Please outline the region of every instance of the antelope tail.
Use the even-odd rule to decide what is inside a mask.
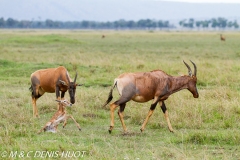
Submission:
[[[117,81],[115,81],[114,84],[109,93],[107,101],[106,101],[102,107],[103,109],[113,98],[112,94],[113,90],[117,84]]]
[[[29,89],[29,90],[31,93],[32,97],[34,97],[34,90],[32,84]]]
[[[33,89],[32,84],[29,89],[30,92],[33,92]]]

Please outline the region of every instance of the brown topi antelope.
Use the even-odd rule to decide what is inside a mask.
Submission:
[[[222,34],[220,34],[220,39],[221,41],[225,41],[225,37],[222,36]]]
[[[65,111],[65,107],[71,107],[72,105],[73,104],[66,100],[56,100],[58,103],[59,101],[58,106],[58,110],[53,116],[50,121],[45,124],[45,126],[37,133],[41,133],[42,131],[46,132],[44,131],[56,133],[57,132],[57,128],[59,124],[60,123],[64,122],[63,127],[64,129],[65,125],[66,127],[67,121],[70,117],[75,123],[78,129],[81,131],[80,125],[79,125],[73,117],[72,115],[67,115],[67,112]]]
[[[183,61],[186,66],[188,70],[189,75],[180,76],[174,77],[167,74],[161,70],[155,70],[150,72],[130,73],[126,73],[122,74],[115,79],[112,87],[109,94],[108,99],[103,106],[104,108],[113,98],[112,94],[113,90],[116,86],[120,95],[119,99],[110,105],[110,109],[111,121],[109,131],[110,134],[114,127],[114,111],[116,107],[120,106],[118,113],[124,132],[128,131],[127,130],[123,118],[123,113],[127,102],[131,100],[142,103],[153,99],[153,103],[151,105],[150,109],[146,118],[140,130],[143,132],[147,123],[149,119],[153,113],[157,103],[159,103],[164,114],[169,128],[170,132],[174,132],[173,131],[168,115],[168,111],[164,102],[170,95],[183,89],[188,89],[192,93],[194,98],[198,98],[199,96],[196,85],[197,81],[197,68],[195,64],[191,61],[194,67],[194,71],[193,75],[189,65]]]
[[[59,101],[60,99],[60,90],[61,92],[61,99],[63,99],[66,91],[68,90],[70,98],[70,101],[73,105],[75,102],[75,96],[76,86],[81,86],[81,84],[77,84],[76,82],[77,76],[77,72],[75,77],[73,83],[65,67],[61,66],[57,68],[55,68],[43,69],[35,71],[36,72],[32,73],[30,78],[31,80],[31,86],[29,89],[32,93],[32,94],[33,116],[38,117],[38,110],[36,104],[37,99],[42,96],[45,92],[52,93],[56,92],[56,97]]]

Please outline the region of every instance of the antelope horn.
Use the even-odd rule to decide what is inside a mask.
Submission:
[[[74,85],[76,83],[77,75],[78,75],[76,71],[76,74],[74,80]]]
[[[194,67],[194,76],[196,77],[197,72],[197,68],[195,64],[195,63],[190,60]]]
[[[188,69],[189,76],[192,76],[192,72],[190,66],[183,60],[184,63]]]

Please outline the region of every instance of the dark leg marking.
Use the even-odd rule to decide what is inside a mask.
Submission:
[[[65,94],[66,93],[62,91],[61,94],[61,99],[64,98]]]
[[[174,132],[171,124],[170,121],[168,114],[168,112],[165,104],[163,100],[162,103],[161,108],[163,112],[168,125],[169,130],[170,132]]]
[[[127,103],[122,103],[124,104],[120,104],[120,108],[119,111],[122,112],[124,111],[126,104]]]
[[[152,104],[151,105],[150,110],[155,110],[156,106],[158,102],[159,101],[156,102]]]
[[[126,103],[122,103],[124,104],[120,104],[120,109],[119,107],[118,114],[120,119],[124,132],[126,132],[126,128],[123,117],[123,113],[126,105]]]
[[[167,109],[165,104],[163,100],[162,103],[162,104],[161,108],[163,112],[164,113],[165,113]]]
[[[56,96],[57,98],[60,97],[60,90],[58,85],[56,85],[56,89],[55,93],[56,91]]]

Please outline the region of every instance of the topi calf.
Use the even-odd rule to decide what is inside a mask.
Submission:
[[[57,128],[59,124],[60,123],[64,122],[63,127],[64,129],[65,125],[66,127],[67,121],[70,117],[75,123],[78,129],[81,130],[80,126],[73,117],[72,115],[67,115],[67,112],[65,111],[65,107],[70,106],[68,107],[72,106],[72,103],[68,102],[70,101],[64,100],[56,100],[58,103],[59,101],[58,106],[58,110],[53,116],[50,120],[50,121],[45,124],[45,126],[37,133],[41,133],[42,131],[46,132],[44,131],[56,133],[57,132]]]
[[[146,125],[149,119],[153,113],[158,102],[164,114],[170,131],[173,132],[173,128],[172,127],[168,116],[168,112],[166,106],[164,102],[170,95],[183,89],[188,89],[192,93],[194,98],[198,98],[199,95],[197,89],[196,85],[197,81],[197,68],[195,64],[191,61],[194,67],[194,71],[193,75],[189,65],[183,61],[186,66],[188,70],[189,75],[179,76],[174,77],[167,74],[161,70],[155,70],[150,72],[130,73],[126,73],[122,74],[115,79],[112,87],[109,94],[108,99],[103,106],[104,107],[113,99],[112,93],[114,88],[117,87],[120,97],[119,99],[110,105],[110,111],[111,121],[109,131],[110,134],[114,127],[114,111],[119,105],[120,107],[118,113],[124,132],[128,131],[127,130],[124,121],[123,117],[123,113],[127,102],[131,100],[142,103],[153,99],[150,109],[144,122],[140,130],[144,131]]]

